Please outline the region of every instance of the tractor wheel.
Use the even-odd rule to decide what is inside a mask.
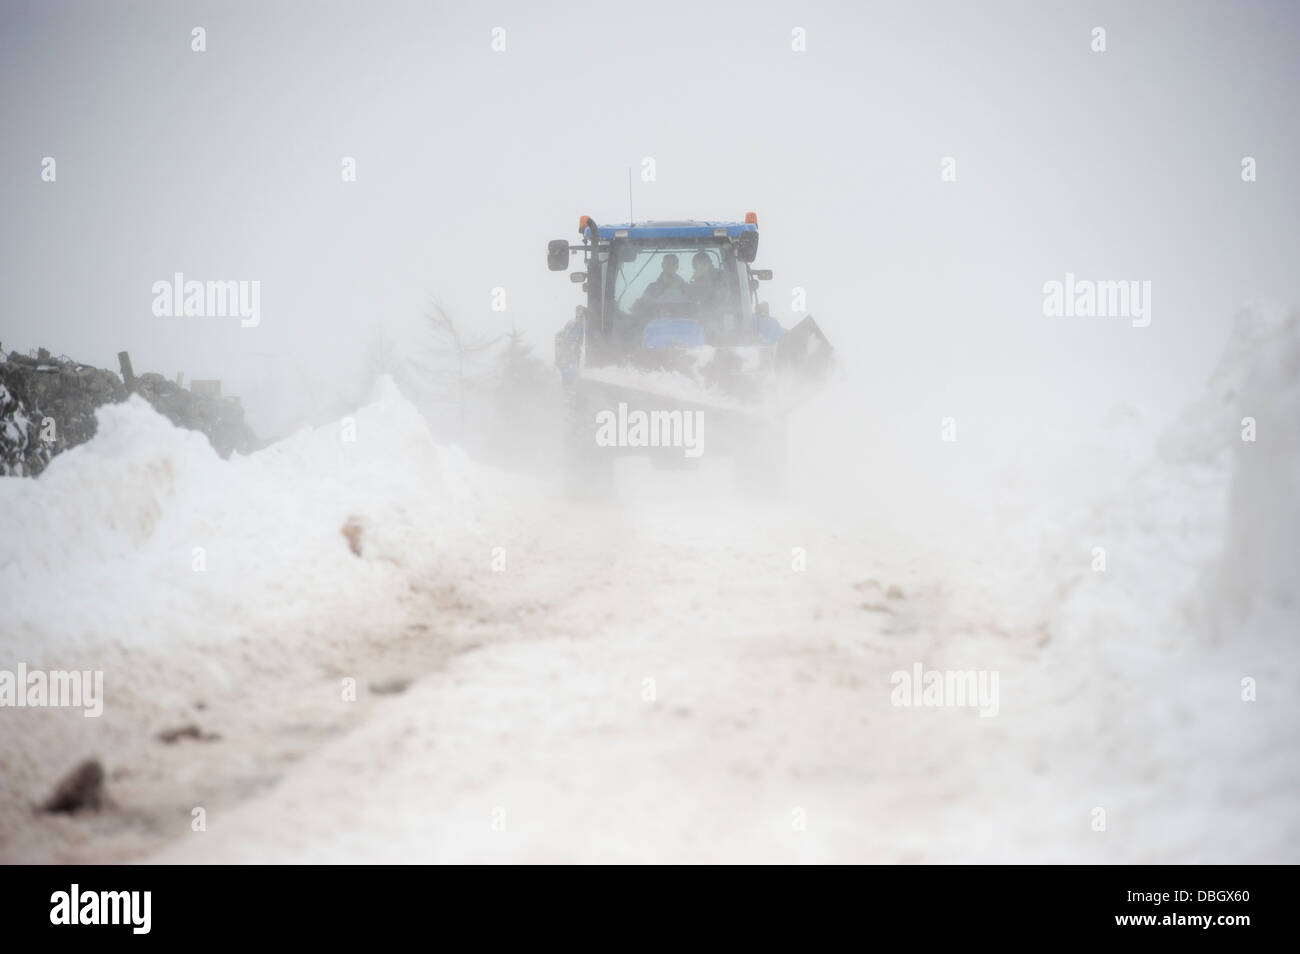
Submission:
[[[735,457],[735,481],[738,493],[762,499],[774,499],[784,496],[789,487],[787,432],[785,420],[777,420],[758,425],[740,441]]]
[[[575,391],[566,393],[566,415],[564,439],[565,479],[567,497],[577,502],[606,502],[614,496],[614,459],[617,449],[596,444],[596,414],[599,409],[594,401]]]

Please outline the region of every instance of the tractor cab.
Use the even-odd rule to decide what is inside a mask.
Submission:
[[[588,365],[644,361],[646,354],[660,349],[774,344],[780,336],[780,326],[763,315],[756,297],[759,279],[770,278],[770,272],[751,269],[758,245],[757,218],[752,212],[745,222],[649,222],[598,226],[586,215],[579,221],[583,244],[571,246],[563,239],[550,243],[548,262],[553,270],[567,269],[571,253],[583,254],[584,270],[570,277],[583,283],[587,299],[579,314],[584,323]]]
[[[645,222],[600,226],[587,215],[579,220],[580,245],[559,238],[548,244],[548,267],[554,271],[569,271],[572,255],[582,255],[582,269],[570,272],[570,280],[581,285],[586,300],[555,337],[555,357],[565,388],[570,489],[583,499],[601,496],[612,486],[612,460],[616,453],[647,453],[659,463],[682,463],[682,450],[663,433],[688,420],[702,422],[707,414],[708,453],[735,457],[740,482],[750,489],[782,483],[785,415],[810,385],[823,380],[831,365],[833,350],[810,315],[787,331],[756,297],[761,282],[772,278],[771,272],[752,268],[758,249],[758,217],[751,211],[742,222],[689,221]],[[614,447],[596,429],[600,421],[614,419],[646,421],[656,435],[643,442],[631,432]]]

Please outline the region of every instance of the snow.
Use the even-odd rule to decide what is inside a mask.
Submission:
[[[7,592],[57,593],[57,599],[18,601],[11,608],[5,648],[27,659],[51,651],[86,651],[102,638],[142,647],[183,639],[200,642],[253,634],[266,627],[328,622],[338,612],[357,612],[359,594],[379,605],[411,581],[438,569],[455,572],[457,552],[446,539],[464,528],[456,509],[483,492],[465,478],[470,465],[460,452],[435,445],[417,412],[398,394],[390,379],[380,380],[371,403],[352,417],[355,440],[346,440],[343,423],[300,432],[259,453],[222,462],[201,434],[175,427],[138,397],[99,409],[97,437],[59,457],[39,481],[5,481],[6,532],[0,543],[0,577]],[[362,559],[351,554],[340,528],[351,518],[362,527]],[[161,605],[140,596],[152,592],[163,598]]]
[[[682,402],[723,407],[732,410],[747,410],[746,406],[731,398],[715,386],[700,382],[687,375],[675,370],[661,370],[641,369],[625,366],[583,368],[581,373],[583,378],[592,382],[636,390]]]
[[[911,449],[886,420],[840,418],[804,408],[802,496],[760,511],[731,495],[724,467],[683,474],[625,468],[626,507],[567,505],[545,478],[501,474],[433,441],[416,411],[387,379],[351,420],[298,433],[254,455],[221,461],[201,436],[178,430],[138,400],[102,409],[95,439],[57,458],[40,479],[0,482],[6,532],[0,539],[3,660],[106,669],[106,710],[101,721],[46,710],[3,713],[20,730],[0,733],[0,857],[4,860],[307,861],[897,861],[1292,862],[1300,860],[1295,570],[1300,540],[1300,319],[1256,307],[1241,314],[1205,397],[1159,434],[1129,407],[1116,408],[1103,432],[1067,453],[978,460],[967,445],[874,455],[869,472],[832,458],[846,426],[867,446]],[[891,706],[891,672],[923,667],[999,672],[999,713]],[[103,757],[118,808],[102,819],[40,819],[25,811],[78,756]],[[190,720],[222,735],[214,742],[161,746],[152,733]],[[841,381],[826,399],[849,414],[862,412]],[[413,680],[405,692],[383,696],[368,688],[394,676]],[[361,556],[352,554],[341,528],[360,525]],[[206,808],[207,831],[191,830],[192,807]],[[1240,440],[1246,416],[1258,420],[1257,441]],[[1258,701],[1242,701],[1242,679],[1255,680]],[[340,697],[344,679],[356,679],[357,702]],[[193,548],[202,546],[208,569],[195,572]]]

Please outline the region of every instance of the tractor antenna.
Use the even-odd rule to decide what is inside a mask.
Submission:
[[[632,171],[631,167],[628,167],[628,184],[629,206],[629,224],[634,224],[632,196]]]

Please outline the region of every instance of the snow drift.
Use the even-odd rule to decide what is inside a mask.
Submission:
[[[439,446],[390,380],[350,419],[296,434],[254,455],[220,461],[201,436],[178,430],[138,401],[102,410],[96,438],[57,459],[38,480],[0,482],[7,531],[0,544],[5,656],[34,663],[56,656],[84,669],[128,646],[148,649],[150,671],[118,675],[104,720],[54,720],[27,712],[34,736],[0,739],[18,752],[0,790],[0,835],[32,826],[17,800],[46,791],[81,744],[137,772],[111,784],[137,803],[153,799],[157,829],[173,832],[168,860],[726,859],[1179,862],[1295,861],[1300,848],[1294,794],[1300,782],[1295,591],[1299,319],[1257,309],[1242,313],[1205,396],[1156,438],[1123,406],[1096,437],[1059,456],[1023,440],[1002,463],[979,455],[997,444],[977,414],[964,415],[961,444],[940,446],[929,423],[836,420],[798,435],[811,455],[803,500],[759,515],[740,502],[648,494],[614,508],[572,508]],[[915,664],[1002,673],[996,719],[891,707],[889,672]],[[338,674],[396,668],[411,686],[370,709],[339,707]],[[197,763],[223,781],[204,797],[226,799],[221,838],[185,838]],[[217,729],[225,741],[183,751],[153,743],[141,725],[165,726],[185,714]],[[477,579],[475,606],[411,598],[412,587]],[[216,692],[203,668],[261,669],[257,684]],[[110,857],[139,857],[162,844],[157,834],[115,840]],[[511,573],[484,573],[491,543],[513,537]],[[84,831],[67,822],[68,857],[84,858]],[[511,805],[510,839],[489,825],[497,806]],[[809,809],[808,831],[790,836],[791,805]],[[790,572],[793,545],[809,552],[808,573]],[[645,677],[654,677],[659,702],[644,702]],[[868,447],[865,463],[835,450]]]
[[[1300,311],[1285,316],[1275,309],[1259,306],[1242,310],[1234,320],[1229,341],[1203,395],[1158,436],[1146,459],[1108,486],[1100,482],[1088,504],[1070,517],[1066,530],[1046,542],[1057,585],[1050,593],[1061,627],[1081,631],[1106,616],[1111,632],[1134,631],[1145,642],[1162,638],[1166,645],[1262,642],[1289,649],[1300,631],[1294,568],[1300,564],[1300,325]],[[1105,549],[1105,570],[1097,573],[1092,564],[1093,547]]]
[[[385,377],[377,384],[373,402],[334,425],[305,430],[250,456],[221,460],[201,434],[174,426],[138,397],[99,409],[97,436],[60,456],[39,479],[0,481],[0,507],[5,514],[5,532],[0,539],[0,586],[6,607],[3,640],[5,654],[30,661],[55,651],[93,654],[100,643],[143,644],[224,639],[290,626],[318,629],[350,614],[380,615],[412,582],[466,573],[467,552],[458,543],[492,503],[493,475],[475,466],[459,451],[435,445],[418,413]]]

